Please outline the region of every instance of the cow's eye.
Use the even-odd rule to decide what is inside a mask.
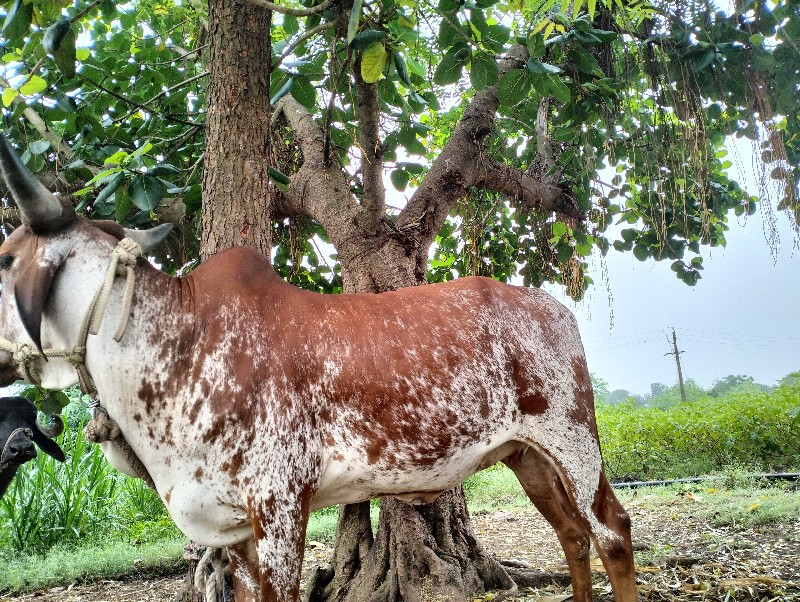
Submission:
[[[10,268],[15,258],[13,255],[8,254],[0,256],[0,270],[4,270]]]

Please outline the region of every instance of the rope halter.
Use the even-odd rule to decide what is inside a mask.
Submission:
[[[142,256],[142,249],[136,242],[128,238],[123,238],[112,252],[104,283],[95,295],[82,324],[79,336],[79,343],[71,349],[44,349],[40,352],[27,343],[15,343],[0,337],[0,348],[10,352],[14,360],[19,366],[25,380],[34,384],[40,384],[40,375],[33,362],[40,357],[60,357],[66,359],[76,371],[82,392],[92,397],[96,396],[97,390],[85,364],[86,346],[89,334],[96,335],[99,330],[116,276],[126,277],[122,309],[118,325],[113,337],[118,343],[124,334],[128,322],[134,289],[135,274],[134,270],[138,256]]]

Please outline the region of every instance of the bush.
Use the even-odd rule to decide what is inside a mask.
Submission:
[[[675,478],[720,472],[730,465],[744,466],[751,470],[770,470],[776,467],[800,467],[800,381],[786,382],[770,393],[750,388],[737,388],[718,398],[705,398],[663,407],[636,407],[629,403],[617,406],[599,404],[597,408],[598,424],[607,472],[612,479],[632,479]]]

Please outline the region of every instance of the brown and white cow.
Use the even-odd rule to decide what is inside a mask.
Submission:
[[[239,247],[214,256],[182,279],[162,273],[141,258],[135,262],[132,302],[126,304],[125,279],[113,279],[97,335],[86,335],[86,323],[104,283],[106,268],[121,236],[132,237],[144,246],[156,243],[161,234],[136,233],[85,220],[33,179],[4,140],[0,147],[0,166],[24,220],[0,247],[0,333],[11,351],[0,351],[0,375],[4,384],[26,375],[53,389],[76,383],[75,356],[68,361],[53,350],[85,349],[85,364],[103,405],[149,473],[177,526],[191,539],[212,547],[229,547],[238,600],[296,601],[308,513],[322,507],[388,495],[419,502],[430,501],[477,471],[501,460],[513,470],[533,502],[554,527],[565,550],[572,575],[575,601],[591,600],[589,544],[591,537],[604,563],[618,601],[632,601],[637,595],[628,516],[616,499],[603,472],[590,380],[574,316],[546,293],[473,277],[386,293],[326,296],[301,290],[283,282],[260,253]],[[103,447],[112,464],[131,475],[137,472],[112,442]]]

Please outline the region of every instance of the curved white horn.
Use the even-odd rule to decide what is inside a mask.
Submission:
[[[165,223],[146,230],[135,230],[123,228],[126,237],[134,241],[141,247],[144,252],[148,252],[158,246],[166,237],[173,228],[173,223]]]
[[[61,217],[63,209],[61,202],[38,180],[22,162],[4,135],[0,134],[0,171],[20,211],[23,222],[29,224],[35,223],[44,224],[51,222]]]

